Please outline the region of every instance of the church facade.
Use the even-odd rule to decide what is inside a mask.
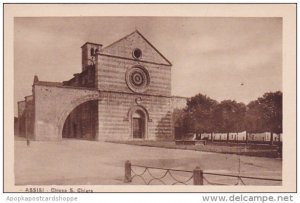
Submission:
[[[157,140],[174,139],[174,127],[172,116],[174,109],[185,107],[187,98],[171,96],[171,78],[172,64],[137,30],[132,33],[106,47],[100,44],[87,42],[81,47],[82,57],[82,72],[76,74],[69,80],[61,82],[40,81],[35,75],[32,90],[32,95],[25,97],[24,101],[18,102],[18,134],[34,140],[59,140],[63,138],[73,138],[95,140],[129,140],[136,139]]]

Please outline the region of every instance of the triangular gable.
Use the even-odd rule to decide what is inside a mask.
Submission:
[[[171,66],[172,65],[169,60],[164,57],[143,35],[137,30],[132,33],[109,45],[101,50],[101,54],[104,54],[116,56],[120,57],[133,59],[132,51],[137,48],[139,48],[142,52],[142,56],[140,60],[143,61],[167,65]]]

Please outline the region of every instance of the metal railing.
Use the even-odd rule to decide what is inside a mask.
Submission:
[[[148,166],[137,165],[133,165],[130,161],[125,161],[125,174],[124,183],[131,183],[135,179],[139,178],[143,183],[141,184],[150,185],[155,182],[166,185],[174,185],[178,184],[189,185],[247,185],[245,180],[247,179],[251,180],[260,181],[265,181],[275,183],[281,183],[282,179],[262,177],[245,176],[237,175],[226,174],[205,172],[198,167],[196,167],[193,171],[187,170],[183,170],[164,168]],[[236,181],[229,183],[228,184],[228,180],[223,181],[222,183],[220,182],[208,180],[208,176],[227,178],[232,178]],[[160,175],[154,175],[154,169],[156,172],[160,172]],[[136,171],[136,168],[143,169],[139,172]],[[181,175],[177,174],[181,172]],[[176,176],[182,176],[180,178]],[[145,177],[148,176],[148,178]]]

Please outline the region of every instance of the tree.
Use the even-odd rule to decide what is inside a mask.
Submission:
[[[245,121],[246,109],[247,109],[245,104],[240,102],[236,104],[236,111],[234,115],[235,117],[234,116],[235,122],[235,126],[234,128],[236,133],[241,132],[245,130]]]
[[[232,132],[239,132],[243,131],[245,127],[244,122],[245,115],[246,111],[246,107],[245,104],[241,103],[237,103],[236,101],[232,100],[225,100],[216,106],[216,107],[213,114],[215,123],[215,126],[218,132],[225,133],[227,133],[227,143],[229,140],[229,133]]]
[[[200,135],[200,140],[201,138],[201,134],[206,132],[210,132],[212,133],[214,129],[214,119],[212,115],[212,113],[214,109],[218,102],[214,100],[205,95],[199,94],[197,94],[197,95],[191,98],[187,101],[187,114],[186,125],[189,130],[197,133],[197,137],[199,133]]]
[[[256,99],[255,101],[250,102],[247,106],[247,109],[245,117],[246,138],[246,142],[248,142],[248,135],[249,133],[258,132],[265,132],[264,127],[262,126],[264,126],[259,103]]]
[[[247,110],[246,114],[245,119],[246,128],[247,132],[254,132],[258,133],[265,132],[266,130],[263,117],[262,114],[262,107],[257,99],[256,101],[251,101],[247,106]]]
[[[247,131],[252,132],[265,132],[267,131],[271,133],[270,144],[273,144],[273,132],[278,134],[282,133],[282,92],[278,91],[276,92],[272,92],[266,93],[261,97],[256,100],[251,102],[247,105],[246,122],[246,127]]]
[[[277,133],[278,134],[282,133],[282,92],[278,91],[277,92],[273,92],[265,93],[262,98],[258,98],[258,100],[261,106],[262,112],[262,117],[264,121],[266,130],[267,130],[271,133],[271,137],[270,144],[273,144],[273,133]]]
[[[271,145],[273,142],[273,133],[282,134],[282,93],[278,91],[276,92],[272,92],[266,93],[261,97],[254,101],[250,102],[247,106],[243,103],[239,103],[233,100],[225,100],[219,103],[205,95],[198,94],[190,98],[187,102],[187,108],[175,111],[174,112],[173,117],[175,126],[180,126],[187,132],[196,132],[197,136],[200,135],[201,140],[201,133],[211,133],[211,138],[213,138],[212,133],[215,132],[227,133],[227,142],[229,139],[229,132],[235,132],[237,133],[245,130],[247,131],[246,138],[247,139],[248,132],[264,132],[268,131],[271,132]]]

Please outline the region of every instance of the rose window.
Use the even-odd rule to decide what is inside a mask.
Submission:
[[[141,92],[145,91],[149,84],[150,80],[148,71],[144,68],[139,66],[138,67],[134,67],[130,69],[126,72],[126,82],[128,86],[132,91],[137,92]]]

